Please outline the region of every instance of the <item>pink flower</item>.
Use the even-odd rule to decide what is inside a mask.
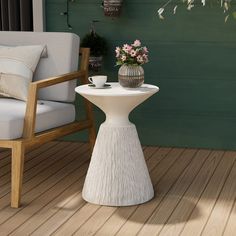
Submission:
[[[141,46],[141,44],[140,40],[136,39],[133,43],[134,44],[127,44],[127,43],[120,47],[119,46],[115,48],[117,63],[116,61],[116,65],[121,65],[125,64],[130,65],[142,65],[148,62],[148,51],[147,47],[145,47]]]
[[[130,52],[131,57],[135,57],[137,53],[135,49],[134,51],[133,48]]]
[[[143,61],[144,61],[142,56],[140,54],[138,57],[137,55],[137,60],[139,63],[143,63]]]
[[[148,56],[145,54],[142,55],[144,62],[145,63],[146,63],[150,60],[148,60]]]
[[[148,53],[148,50],[146,46],[144,48],[143,46],[143,51],[146,53]]]
[[[137,47],[141,46],[141,44],[140,40],[135,40],[133,44],[131,45]]]
[[[121,48],[120,47],[116,47],[115,53],[116,51],[116,53],[120,52]]]
[[[122,49],[127,53],[129,53],[129,52],[132,48],[130,45],[126,44],[124,44]]]
[[[121,58],[122,61],[125,61],[126,60],[126,56],[124,54]]]

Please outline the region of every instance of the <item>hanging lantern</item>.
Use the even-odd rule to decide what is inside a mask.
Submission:
[[[105,16],[116,17],[118,17],[120,15],[121,11],[122,4],[123,0],[104,0],[103,4],[104,10],[104,12]]]

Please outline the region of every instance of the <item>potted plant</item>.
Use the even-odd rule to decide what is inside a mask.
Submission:
[[[82,40],[81,45],[82,47],[86,47],[90,48],[90,52],[89,65],[90,69],[94,71],[98,71],[101,67],[102,66],[103,56],[106,54],[107,50],[107,43],[105,39],[97,34],[94,29],[94,27],[92,27],[92,29],[90,33],[86,34]]]
[[[135,40],[132,45],[126,44],[125,44],[121,47],[116,47],[116,58],[117,60],[116,65],[121,65],[121,66],[118,72],[118,77],[120,85],[124,87],[134,88],[139,87],[143,84],[144,80],[144,71],[142,67],[142,65],[148,62],[148,50],[146,46],[142,46],[140,40]]]

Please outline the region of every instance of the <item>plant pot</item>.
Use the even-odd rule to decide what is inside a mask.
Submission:
[[[124,0],[104,0],[103,5],[104,3],[104,15],[107,16],[113,17],[117,17],[119,16],[121,12],[122,2]]]
[[[141,86],[144,82],[144,71],[142,67],[142,66],[124,65],[122,65],[119,70],[118,73],[118,78],[119,82],[122,87],[132,88],[136,88]]]
[[[102,65],[103,57],[101,56],[95,57],[97,56],[90,56],[89,59],[89,69],[93,71],[97,71],[101,69]]]

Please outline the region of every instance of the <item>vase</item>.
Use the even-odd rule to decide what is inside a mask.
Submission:
[[[142,67],[143,66],[126,65],[122,65],[119,70],[118,73],[118,78],[119,82],[122,87],[132,88],[136,88],[141,86],[144,82],[144,71]]]
[[[122,2],[124,0],[104,0],[103,4],[104,6],[104,12],[105,16],[116,17],[118,17],[119,16],[121,12]]]

